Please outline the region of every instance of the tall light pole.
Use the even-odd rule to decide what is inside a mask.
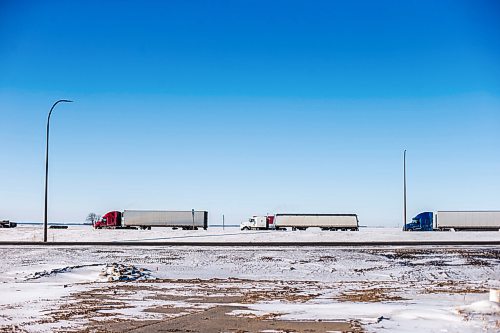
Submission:
[[[70,100],[66,100],[62,99],[55,102],[51,108],[48,114],[47,122],[46,135],[46,147],[45,170],[45,197],[44,220],[44,242],[47,242],[47,218],[48,196],[48,162],[49,140],[49,129],[51,113],[57,104],[63,102],[73,102]]]
[[[406,223],[407,219],[406,202],[406,150],[404,150],[404,166],[403,164],[404,170],[404,217],[403,226],[403,230],[406,231]]]

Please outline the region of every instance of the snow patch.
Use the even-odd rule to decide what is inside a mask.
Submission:
[[[364,325],[368,332],[376,331],[409,333],[422,332],[436,333],[447,332],[475,332],[494,331],[498,316],[490,318],[476,318],[472,321],[465,318],[452,307],[440,307],[438,303],[421,303],[417,304],[397,302],[393,303],[330,303],[330,304],[268,302],[252,304],[238,304],[249,309],[232,311],[229,315],[260,317],[272,314],[279,320],[296,320],[300,321],[313,320],[333,321],[342,320],[355,320]],[[498,304],[493,305],[488,301],[481,301],[462,308],[484,314],[498,314],[498,308]]]
[[[457,307],[457,309],[459,313],[477,314],[499,314],[500,316],[500,304],[496,302],[488,301],[484,300],[486,301],[480,301],[473,303],[469,305]]]

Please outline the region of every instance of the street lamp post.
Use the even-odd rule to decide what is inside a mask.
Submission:
[[[407,210],[406,199],[406,150],[404,150],[404,217],[403,226],[403,230],[406,231],[406,227],[407,213],[406,208]]]
[[[48,196],[48,162],[49,140],[49,129],[51,113],[57,104],[63,102],[73,102],[70,100],[66,100],[62,99],[55,102],[51,108],[48,114],[47,122],[46,135],[46,147],[45,170],[45,197],[44,220],[44,242],[47,242],[47,218]]]

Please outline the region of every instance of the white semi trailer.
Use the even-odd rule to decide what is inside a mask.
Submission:
[[[437,211],[436,213],[430,212],[423,212],[414,217],[411,222],[405,225],[405,230],[410,231],[434,231],[432,230],[447,231],[451,230],[453,231],[468,230],[472,231],[476,230],[481,231],[496,231],[500,230],[500,211]]]
[[[500,211],[438,211],[435,216],[436,220],[436,229],[441,230],[493,230],[497,231],[500,230]]]
[[[199,228],[207,229],[208,225],[208,211],[169,211],[147,210],[125,210],[123,213],[119,211],[111,211],[102,216],[102,218],[94,224],[94,228],[99,229],[105,228],[110,229],[124,228],[125,229],[150,229],[153,227],[170,227],[174,229],[180,228],[184,230],[196,230]]]
[[[290,228],[293,230],[305,230],[311,227],[317,227],[323,230],[340,230],[344,231],[348,230],[355,231],[359,230],[359,222],[356,214],[276,214],[274,220],[275,228],[279,230],[280,229]]]
[[[199,228],[207,229],[208,217],[208,212],[204,211],[154,211],[132,210],[125,210],[123,213],[123,227],[133,227],[146,228],[150,229],[152,227],[167,227],[189,229],[197,230]]]

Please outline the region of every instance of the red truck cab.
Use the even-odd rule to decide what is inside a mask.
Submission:
[[[111,211],[102,216],[100,220],[95,223],[94,226],[95,229],[108,228],[117,228],[121,227],[122,221],[122,213],[118,211]]]
[[[269,215],[265,218],[267,219],[268,227],[269,228],[274,228],[274,215]]]

